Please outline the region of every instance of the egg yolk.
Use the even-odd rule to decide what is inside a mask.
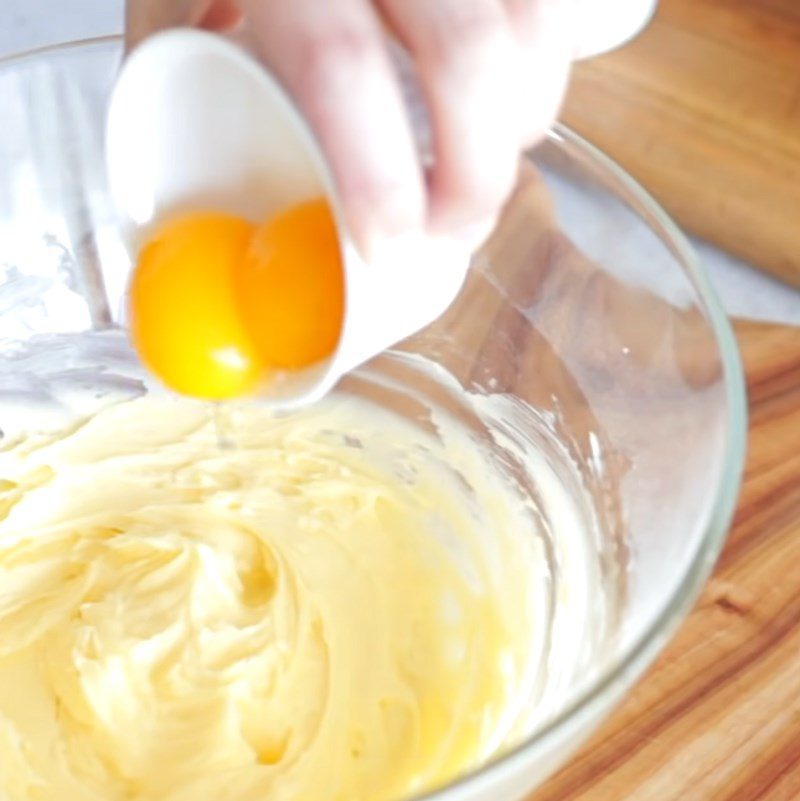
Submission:
[[[244,394],[252,390],[260,377],[261,365],[252,340],[246,331],[239,312],[233,284],[233,274],[244,259],[255,227],[239,218],[222,214],[196,214],[168,222],[141,251],[130,289],[130,321],[133,341],[144,364],[170,388],[180,393],[210,400],[219,400]]]
[[[300,205],[260,226],[253,236],[247,256],[236,274],[237,290],[243,320],[254,341],[259,354],[265,363],[278,368],[295,369],[304,367],[328,356],[336,347],[343,322],[344,302],[344,275],[335,223],[326,201],[318,200]]]
[[[344,273],[335,224],[327,203],[321,199],[300,204],[258,226],[235,216],[211,212],[190,214],[164,223],[142,249],[132,280],[129,297],[132,340],[145,366],[168,386],[179,393],[208,400],[222,400],[250,393],[275,370],[301,369],[330,356],[338,342],[344,316]]]

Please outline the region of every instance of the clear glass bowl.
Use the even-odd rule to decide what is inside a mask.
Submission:
[[[691,606],[719,554],[734,506],[743,463],[746,409],[741,368],[730,328],[687,242],[656,204],[612,162],[569,131],[559,127],[521,163],[519,186],[491,240],[476,256],[463,292],[441,320],[349,377],[337,391],[366,396],[421,426],[430,425],[430,409],[445,409],[469,429],[476,445],[511,485],[529,495],[537,516],[537,535],[550,550],[540,698],[525,736],[467,775],[425,797],[431,801],[514,801],[559,767],[644,671]],[[79,43],[0,62],[0,105],[5,111],[0,146],[0,425],[6,432],[38,410],[43,425],[71,419],[113,399],[143,392],[146,379],[116,325],[128,265],[107,194],[101,156],[104,107],[120,57],[120,42],[112,39]],[[538,452],[571,495],[580,518],[574,547],[550,526],[559,512],[542,501],[529,452]],[[583,614],[580,629],[559,612],[565,599]]]

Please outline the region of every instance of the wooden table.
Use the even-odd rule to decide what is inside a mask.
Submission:
[[[740,322],[735,324],[744,360],[750,399],[750,439],[745,481],[734,526],[714,576],[693,613],[670,646],[624,704],[573,761],[528,801],[794,801],[800,797],[800,328]]]
[[[746,474],[735,523],[713,579],[674,641],[624,703],[577,757],[528,801],[795,801],[800,798],[800,328],[739,322],[735,326],[744,358],[750,402],[750,436]],[[662,201],[683,226],[792,283],[800,285],[800,0],[662,0],[653,26],[634,45],[578,66],[565,110],[564,120],[624,165]]]
[[[800,287],[800,0],[659,0],[659,9],[651,26],[633,43],[613,53],[577,65],[563,115],[566,122],[612,156],[648,188],[685,229]]]

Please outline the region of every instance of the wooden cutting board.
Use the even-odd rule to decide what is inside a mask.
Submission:
[[[662,0],[652,25],[635,41],[618,51],[577,65],[562,117],[566,123],[609,154],[646,186],[685,229],[800,287],[800,0]]]
[[[750,399],[750,439],[745,481],[734,526],[712,581],[674,641],[618,711],[573,762],[528,801],[796,801],[800,796],[800,329],[755,323],[736,323],[744,360]]]

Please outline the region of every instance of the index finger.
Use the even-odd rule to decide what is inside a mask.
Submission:
[[[259,45],[261,59],[282,82],[308,120],[325,153],[344,204],[346,217],[357,242],[367,254],[380,240],[424,227],[426,210],[426,195],[422,170],[397,75],[392,66],[380,20],[368,0],[338,0],[334,3],[317,0],[246,0],[248,20]]]

